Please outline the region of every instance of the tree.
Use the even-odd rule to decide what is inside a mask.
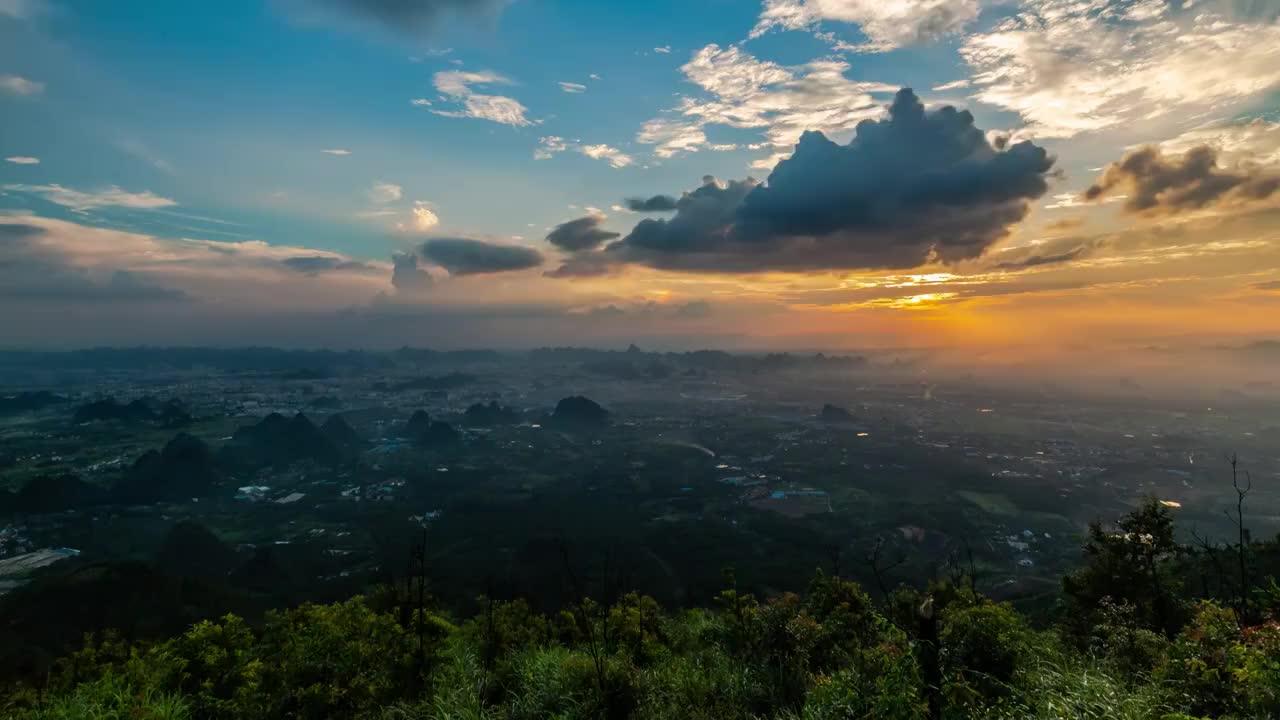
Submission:
[[[1172,514],[1154,498],[1148,498],[1136,509],[1121,518],[1115,530],[1107,530],[1098,520],[1091,523],[1084,549],[1085,567],[1063,579],[1064,619],[1080,640],[1086,638],[1095,624],[1105,600],[1134,606],[1133,618],[1140,626],[1172,636],[1181,627],[1184,615],[1179,598],[1180,583],[1174,571],[1173,562],[1182,552],[1174,538]]]

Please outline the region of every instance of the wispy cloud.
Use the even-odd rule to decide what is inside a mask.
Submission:
[[[617,148],[606,144],[583,144],[577,141],[569,141],[557,136],[545,136],[539,139],[539,144],[533,153],[534,159],[543,160],[549,159],[556,154],[570,150],[580,153],[590,158],[608,162],[611,167],[622,168],[634,164],[634,158]]]
[[[757,24],[749,36],[758,37],[774,29],[789,30],[815,29],[822,21],[856,24],[868,40],[863,44],[855,45],[839,42],[824,33],[822,39],[833,42],[839,50],[863,52],[881,52],[912,44],[930,41],[961,30],[978,16],[980,8],[979,0],[897,0],[891,3],[880,0],[844,0],[833,2],[826,0],[766,0]]]
[[[400,200],[403,194],[402,187],[396,184],[384,182],[377,182],[368,190],[368,195],[371,201],[377,204],[386,204]]]
[[[5,158],[6,162],[22,165],[32,165],[39,164],[40,162],[39,158],[27,156],[13,156]]]
[[[577,83],[561,81],[558,84],[563,92],[571,94],[577,94],[585,92],[587,86]]]
[[[39,94],[43,92],[46,86],[42,83],[30,80],[16,75],[0,74],[0,90],[14,95],[23,96],[30,96]]]
[[[0,16],[6,16],[18,19],[25,19],[30,18],[45,11],[46,5],[44,0],[0,0]]]
[[[671,54],[671,46],[662,46],[660,47],[654,47],[653,50],[655,53],[664,54]]]
[[[327,154],[335,156],[345,156],[353,154],[349,149],[334,148],[336,149],[324,149],[320,152]]]
[[[1038,137],[1065,137],[1171,114],[1224,109],[1277,85],[1276,67],[1280,66],[1280,25],[1261,18],[1216,15],[1210,7],[1181,8],[1177,3],[1146,2],[1132,3],[1074,2],[1070,0],[1024,0],[1018,12],[989,30],[966,37],[960,52],[973,71],[974,98],[1020,114]]]
[[[461,105],[461,110],[432,110],[437,115],[456,118],[476,118],[514,126],[526,126],[538,123],[526,117],[527,108],[518,101],[510,97],[480,93],[472,87],[478,85],[514,85],[510,79],[490,71],[473,72],[456,70],[437,72],[434,77],[435,89]]]
[[[763,141],[746,145],[749,150],[768,149],[771,154],[756,161],[754,167],[770,168],[793,147],[803,133],[810,130],[833,134],[846,133],[861,121],[881,116],[884,106],[872,94],[895,92],[898,87],[881,83],[850,80],[846,75],[850,64],[838,59],[821,59],[791,68],[757,58],[738,46],[722,47],[712,44],[701,49],[681,69],[686,79],[706,92],[710,97],[685,96],[677,106],[643,124],[636,137],[637,142],[655,146],[654,154],[661,158],[712,147],[705,133],[706,126],[719,125],[742,129],[760,129]]]
[[[173,206],[177,204],[174,200],[157,195],[149,191],[135,193],[126,191],[116,186],[112,186],[96,191],[79,191],[56,184],[48,185],[5,185],[4,189],[10,191],[38,195],[51,202],[78,212],[105,207],[120,207],[136,209],[153,209]]]

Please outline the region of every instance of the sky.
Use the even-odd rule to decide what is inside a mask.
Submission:
[[[1245,345],[1280,337],[1280,0],[618,0],[226,0],[203,2],[0,0],[0,347],[61,348],[109,345],[277,345],[295,347],[531,347],[545,345],[751,349],[943,349],[984,363],[1067,364],[1108,352]]]

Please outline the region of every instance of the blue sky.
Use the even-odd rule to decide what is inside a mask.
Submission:
[[[751,151],[708,153],[619,169],[574,153],[543,163],[532,158],[540,137],[557,136],[615,147],[638,157],[645,152],[634,140],[639,124],[671,107],[675,94],[692,91],[678,70],[692,52],[713,42],[726,46],[742,40],[754,25],[760,8],[744,2],[591,3],[524,1],[511,4],[497,22],[456,20],[420,37],[352,21],[348,27],[292,13],[289,4],[251,0],[172,4],[137,0],[116,3],[70,2],[48,7],[37,35],[10,24],[0,62],[20,76],[40,77],[49,89],[38,102],[7,105],[5,152],[39,156],[42,166],[22,172],[1,168],[6,180],[74,186],[144,188],[172,198],[191,211],[239,222],[269,241],[300,243],[371,257],[389,252],[385,228],[328,214],[343,208],[357,214],[365,190],[375,182],[391,182],[438,207],[444,224],[461,232],[528,236],[573,214],[571,206],[606,208],[627,196],[695,186],[704,174],[735,178],[750,173]],[[426,97],[440,106],[432,75],[454,69],[495,72],[512,80],[501,92],[522,102],[537,125],[520,127],[437,116],[409,101]],[[858,74],[896,85],[924,87],[961,77],[951,41],[935,48],[857,58]],[[780,33],[755,41],[762,51],[779,63],[799,63],[829,52],[822,42],[805,33]],[[714,142],[747,142],[759,132],[721,127],[711,135]],[[143,215],[132,220],[149,231],[167,232],[163,223]],[[580,93],[563,92],[560,81],[586,86]],[[350,149],[350,156],[320,154],[320,149]],[[268,203],[264,197],[284,191],[290,198]],[[502,197],[503,212],[494,214],[493,197]],[[841,35],[859,37],[852,26]]]
[[[919,308],[979,304],[976,286],[1013,285],[1034,296],[1125,265],[1130,282],[1171,282],[1176,271],[1140,272],[1150,236],[1231,221],[1250,234],[1273,226],[1268,180],[1278,160],[1279,3],[1212,0],[1185,7],[1179,0],[902,0],[795,0],[610,3],[539,0],[231,0],[197,3],[0,0],[0,214],[48,239],[21,251],[61,286],[119,291],[118,277],[184,293],[188,309],[167,309],[175,324],[254,295],[223,277],[223,266],[186,255],[194,241],[214,253],[254,259],[322,256],[335,266],[277,282],[289,313],[420,306],[469,313],[485,308],[538,307],[594,337],[579,320],[604,307],[630,314],[648,334],[704,336],[708,328],[753,336],[747,319],[769,316],[841,345],[852,326],[895,344],[918,334]],[[903,147],[794,159],[790,190],[766,180],[807,129],[848,144],[859,122],[890,123],[889,105],[908,86],[929,114],[951,104],[973,115],[937,132],[982,132],[958,166],[915,152],[942,138],[876,135]],[[627,210],[625,199],[694,192],[706,175],[730,190],[712,200],[770,208],[755,230],[737,205],[711,225],[695,208],[648,216]],[[450,265],[424,245],[441,238],[474,240],[467,252],[523,247],[537,259],[483,273]],[[1176,171],[1197,145],[1215,152],[1208,174],[1169,185],[1165,175],[1105,169],[1145,146]],[[70,235],[91,230],[121,231],[138,247],[174,249],[176,260],[164,266],[91,252]],[[1202,266],[1231,265],[1204,282],[1219,289],[1232,280],[1266,286],[1273,273],[1271,246],[1264,243],[1227,263],[1220,252]],[[978,157],[992,165],[971,174],[983,187],[968,208],[921,185],[965,170]],[[556,225],[578,218],[602,232],[600,244],[572,251],[545,238]],[[714,317],[654,312],[655,303],[717,307]],[[394,262],[423,280],[412,293],[391,281]],[[937,293],[884,279],[904,274],[933,277]],[[25,289],[27,301],[66,307],[43,289]],[[664,225],[648,241],[633,232],[646,217]],[[1021,142],[1047,159],[1004,157]],[[129,288],[121,319],[140,311],[138,293]],[[893,222],[848,210],[863,202],[873,215],[901,210]],[[727,183],[750,176],[764,184],[735,191]],[[1129,200],[1146,188],[1157,200],[1147,208]],[[38,328],[23,328],[19,336],[39,344]],[[1194,295],[1184,287],[1163,300]]]

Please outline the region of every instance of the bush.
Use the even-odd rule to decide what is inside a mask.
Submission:
[[[968,607],[953,607],[942,613],[940,634],[941,658],[945,684],[944,691],[953,704],[963,707],[1001,699],[1010,693],[1013,679],[1027,648],[1029,632],[1020,616],[1008,606],[987,603]]]

